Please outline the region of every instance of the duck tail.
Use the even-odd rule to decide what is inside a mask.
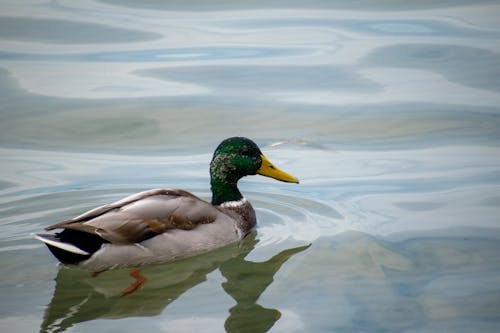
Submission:
[[[48,248],[51,252],[61,263],[71,265],[77,265],[78,263],[87,259],[103,245],[106,241],[97,236],[92,235],[87,233],[66,229],[61,232],[54,234],[35,234],[34,237],[46,244]]]

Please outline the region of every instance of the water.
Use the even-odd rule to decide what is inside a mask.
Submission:
[[[136,332],[140,330],[175,332],[496,332],[500,330],[500,124],[500,5],[495,1],[309,1],[168,1],[2,1],[0,21],[0,234],[0,332]],[[120,292],[132,282],[127,270],[115,270],[92,277],[89,272],[59,267],[44,246],[29,236],[45,226],[138,191],[158,187],[181,187],[209,199],[208,166],[213,149],[223,138],[237,134],[254,139],[272,161],[301,180],[301,185],[279,183],[262,177],[242,179],[240,188],[256,208],[259,224],[256,233],[238,244],[183,261],[145,267],[141,273],[149,279],[144,288],[124,298]]]

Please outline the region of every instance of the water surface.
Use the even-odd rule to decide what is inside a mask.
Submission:
[[[478,332],[498,332],[500,328],[500,220],[500,5],[495,1],[311,1],[168,1],[2,1],[0,19],[0,268],[0,331],[5,332],[135,332],[145,329],[168,332]],[[261,177],[248,177],[240,182],[240,188],[257,210],[258,230],[240,243],[187,260],[145,267],[142,273],[149,279],[144,288],[124,298],[120,293],[133,281],[126,270],[115,270],[92,277],[90,272],[60,267],[44,247],[29,235],[48,225],[141,190],[159,187],[180,187],[210,199],[208,166],[214,147],[227,136],[243,135],[254,139],[272,161],[301,180],[301,185],[285,184]]]

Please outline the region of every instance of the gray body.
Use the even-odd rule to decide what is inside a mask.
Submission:
[[[75,266],[91,269],[104,269],[125,266],[134,266],[159,262],[171,261],[191,256],[238,241],[250,232],[256,224],[255,213],[250,203],[244,199],[215,206],[183,190],[171,189],[155,189],[138,193],[113,203],[96,208],[72,219],[47,227],[46,230],[62,229],[72,229],[99,236],[107,241],[87,259],[80,262]],[[51,246],[74,253],[84,254],[85,252],[71,244],[59,242],[53,237],[37,234],[37,238]]]

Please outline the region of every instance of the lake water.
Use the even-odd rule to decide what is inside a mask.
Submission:
[[[0,332],[13,332],[311,332],[500,332],[500,58],[500,4],[496,1],[267,1],[69,1],[3,1],[0,16]],[[114,270],[92,277],[91,272],[60,267],[44,246],[29,235],[52,223],[78,215],[83,211],[145,189],[161,187],[182,187],[206,199],[210,198],[208,165],[214,148],[223,138],[236,135],[253,138],[274,163],[301,179],[301,185],[280,183],[263,177],[248,177],[240,182],[240,189],[257,209],[258,231],[240,243],[183,261],[145,267],[141,273],[149,279],[143,289],[123,298],[120,292],[132,282],[127,270]]]

